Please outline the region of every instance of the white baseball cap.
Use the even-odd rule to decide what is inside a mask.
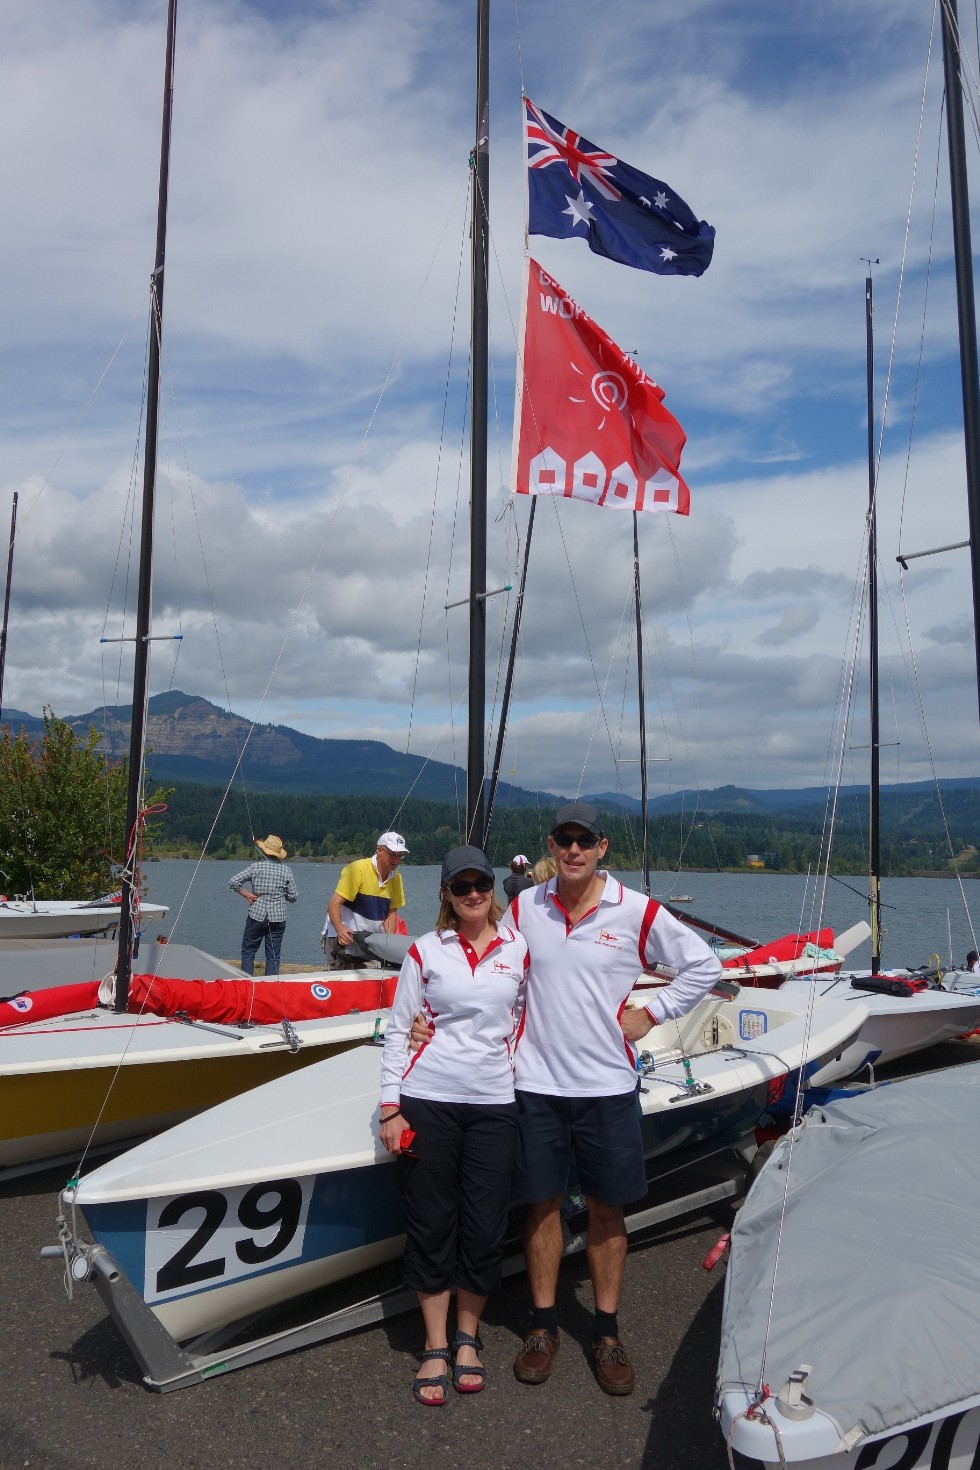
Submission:
[[[384,848],[393,854],[404,855],[409,853],[404,838],[394,830],[381,834],[375,846]]]
[[[515,866],[526,867],[530,866],[530,859],[524,853],[518,853],[511,859],[511,866]]]

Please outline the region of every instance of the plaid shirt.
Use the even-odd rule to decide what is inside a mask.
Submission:
[[[284,923],[286,919],[285,904],[295,902],[298,896],[295,880],[289,867],[280,862],[266,859],[252,864],[233,877],[229,883],[229,889],[240,893],[247,890],[257,895],[256,900],[249,905],[248,916],[259,921],[268,921],[274,923]]]

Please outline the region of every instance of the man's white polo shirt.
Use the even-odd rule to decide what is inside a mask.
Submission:
[[[676,977],[644,1003],[656,1023],[688,1013],[713,986],[721,974],[720,960],[699,936],[655,902],[600,871],[606,882],[597,906],[573,925],[558,897],[555,879],[520,893],[508,915],[527,941],[530,956],[524,1022],[515,1054],[515,1084],[519,1090],[558,1096],[612,1096],[632,1091],[636,1084],[635,1052],[624,1036],[618,1019],[644,966],[658,962],[676,969]]]

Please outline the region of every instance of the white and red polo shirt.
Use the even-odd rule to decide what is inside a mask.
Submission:
[[[507,915],[527,941],[530,959],[524,1019],[515,1061],[515,1083],[519,1090],[558,1096],[612,1096],[632,1091],[636,1084],[635,1051],[623,1035],[619,1018],[643,967],[659,962],[677,970],[674,978],[643,1003],[656,1023],[686,1014],[706,995],[721,975],[721,963],[707,944],[690,928],[657,903],[601,871],[605,884],[597,905],[574,925],[558,896],[555,878],[519,894]]]
[[[396,1104],[406,1095],[437,1101],[496,1104],[514,1101],[514,1049],[523,1012],[528,951],[524,938],[511,927],[501,923],[496,938],[479,958],[466,940],[452,929],[429,932],[414,941],[400,971],[390,1019],[386,1028],[382,1068],[381,1105]],[[434,1025],[433,1037],[411,1055],[407,1048],[413,1020],[420,1011]]]

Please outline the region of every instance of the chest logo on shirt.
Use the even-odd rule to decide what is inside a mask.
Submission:
[[[619,936],[607,930],[600,929],[599,935],[594,942],[605,947],[610,947],[618,949],[622,947]]]
[[[492,961],[492,972],[496,974],[511,974],[511,967],[506,961]]]

